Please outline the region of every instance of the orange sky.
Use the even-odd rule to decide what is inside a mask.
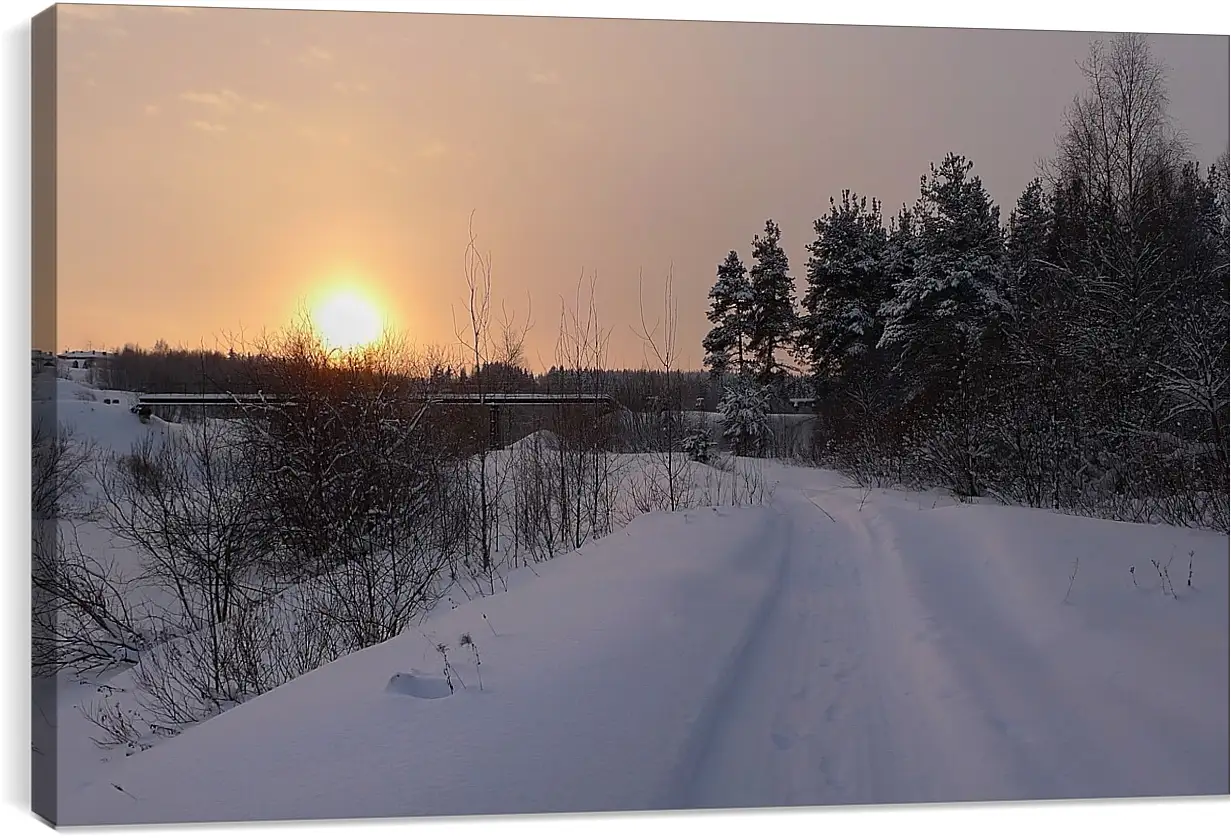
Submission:
[[[60,6],[58,130],[58,348],[169,343],[227,347],[227,334],[283,326],[301,302],[338,282],[354,283],[381,302],[393,324],[421,343],[455,342],[453,313],[462,304],[468,216],[493,260],[493,293],[523,316],[532,300],[531,364],[551,365],[562,295],[572,295],[581,274],[597,273],[597,303],[610,334],[610,365],[641,365],[636,277],[642,271],[651,298],[672,265],[679,310],[679,346],[686,365],[700,364],[706,298],[718,262],[734,247],[750,262],[750,241],[770,216],[780,223],[795,277],[802,276],[812,221],[844,187],[880,197],[890,211],[913,199],[926,166],[951,150],[968,155],[1006,212],[1054,141],[1064,107],[1083,84],[1076,66],[1093,34],[854,28],[795,25],[514,18],[377,13]],[[1227,145],[1228,38],[1211,36],[1158,36],[1153,47],[1171,69],[1172,110],[1206,164]]]

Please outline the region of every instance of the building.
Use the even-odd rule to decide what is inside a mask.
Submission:
[[[89,369],[105,365],[111,360],[113,353],[103,350],[75,350],[62,353],[57,356],[60,362],[72,369]]]

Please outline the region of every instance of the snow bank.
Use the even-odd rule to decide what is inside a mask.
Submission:
[[[763,463],[765,480],[778,487],[771,507],[651,513],[573,553],[511,573],[507,592],[444,609],[392,641],[342,658],[141,753],[82,772],[71,750],[62,749],[61,824],[85,824],[605,811],[682,807],[854,804],[1228,793],[1228,536],[1217,533],[1078,518],[1040,510],[941,502],[941,495],[853,488],[831,472]],[[63,719],[61,743],[85,741],[84,721]],[[649,468],[653,459],[629,457],[626,468]]]
[[[689,739],[709,696],[717,692],[757,615],[778,585],[781,567],[760,549],[773,543],[781,527],[774,512],[763,508],[646,515],[624,531],[539,567],[536,581],[450,611],[390,642],[350,655],[127,760],[87,788],[61,799],[61,824],[365,817],[641,809],[655,806],[680,769],[694,760],[697,743]],[[431,700],[444,676],[438,643],[446,644],[457,692]],[[462,632],[472,635],[482,663],[457,641]]]
[[[521,439],[507,446],[504,450],[514,452],[525,450],[556,450],[559,446],[559,437],[549,430],[543,429],[532,432]]]
[[[63,379],[57,379],[57,421],[70,429],[78,440],[94,442],[103,454],[128,454],[134,445],[152,434],[159,438],[172,431],[174,426],[155,417],[145,424],[130,409],[136,402],[136,395],[129,392],[98,389]]]

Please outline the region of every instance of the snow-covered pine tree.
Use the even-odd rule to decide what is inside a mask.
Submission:
[[[884,256],[887,238],[878,201],[859,197],[845,190],[839,203],[831,198],[829,215],[815,221],[816,240],[808,245],[807,286],[803,297],[798,352],[801,361],[808,365],[817,380],[845,381],[876,346],[880,330],[878,311],[882,301]]]
[[[749,375],[732,378],[725,388],[718,407],[721,414],[721,424],[723,436],[728,442],[737,456],[754,456],[763,452],[771,437],[772,431],[768,418],[770,410],[768,387]]]
[[[1048,194],[1037,178],[1025,188],[1010,215],[1006,240],[1009,295],[1016,310],[1009,354],[1012,364],[1002,379],[996,421],[989,426],[996,466],[998,491],[1033,506],[1062,506],[1065,480],[1081,466],[1073,440],[1080,421],[1080,409],[1071,392],[1075,366],[1072,354],[1074,324],[1072,312],[1077,292],[1062,266],[1056,247],[1064,231],[1059,232],[1055,206],[1079,208]]]
[[[896,287],[913,282],[916,274],[916,263],[921,255],[921,247],[914,214],[911,208],[904,205],[897,216],[890,220],[886,244],[882,258],[881,278],[882,311],[877,312],[882,322],[886,315],[883,309],[893,296]]]
[[[698,425],[691,428],[684,437],[682,444],[682,450],[693,461],[705,464],[710,462],[713,444],[707,431],[703,426]]]
[[[1064,348],[1070,343],[1071,309],[1075,298],[1072,284],[1063,281],[1065,275],[1055,250],[1057,241],[1055,215],[1041,180],[1035,178],[1024,190],[1010,216],[1006,240],[1006,256],[1008,268],[1008,294],[1016,311],[1012,353],[1017,366],[1017,385],[1024,400],[1037,406],[1043,388],[1054,395],[1061,376],[1060,368],[1071,355]]]
[[[1052,273],[1048,251],[1051,233],[1052,218],[1041,180],[1036,178],[1026,187],[1010,215],[1006,243],[1006,251],[1009,268],[1010,295],[1020,316],[1028,316],[1045,303],[1050,291],[1048,280]]]
[[[794,282],[789,273],[789,261],[780,243],[781,232],[775,221],[767,220],[763,234],[753,238],[752,253],[755,262],[749,273],[752,299],[748,337],[748,349],[753,358],[753,369],[758,382],[768,384],[779,380],[783,371],[778,352],[792,345],[797,326],[797,319],[794,303]]]
[[[894,353],[898,372],[907,386],[907,399],[941,395],[975,365],[993,361],[1011,311],[1005,295],[1007,267],[999,213],[977,175],[971,175],[972,162],[952,152],[921,179],[921,194],[908,223],[915,228],[916,250],[911,275],[897,278],[893,295],[881,308],[886,323],[879,346]]]
[[[738,375],[744,374],[746,363],[745,352],[748,341],[749,314],[752,302],[752,294],[746,270],[737,252],[732,250],[718,267],[716,281],[709,294],[710,307],[706,317],[714,325],[702,341],[705,354],[704,365],[715,377],[732,370]]]

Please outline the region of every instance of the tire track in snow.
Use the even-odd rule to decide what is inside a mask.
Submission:
[[[869,703],[859,639],[852,631],[861,624],[852,611],[860,606],[850,595],[852,582],[846,563],[833,558],[848,549],[844,532],[832,518],[822,518],[800,493],[785,489],[773,503],[784,515],[784,530],[776,544],[782,569],[781,589],[769,605],[747,647],[723,679],[727,688],[712,707],[707,726],[696,731],[706,742],[698,752],[691,779],[680,788],[681,805],[691,808],[744,808],[841,802],[870,802],[868,757],[862,733]],[[854,737],[842,731],[859,730]]]
[[[789,543],[793,522],[787,516],[775,516],[782,526],[773,527],[774,519],[770,521],[772,534],[765,552],[776,563],[773,576],[760,606],[728,657],[690,731],[681,757],[671,775],[661,798],[650,808],[661,809],[696,808],[697,782],[705,768],[712,760],[717,731],[729,720],[732,703],[741,686],[741,678],[750,667],[751,659],[761,647],[760,639],[777,609],[787,587],[788,555],[782,544]]]

